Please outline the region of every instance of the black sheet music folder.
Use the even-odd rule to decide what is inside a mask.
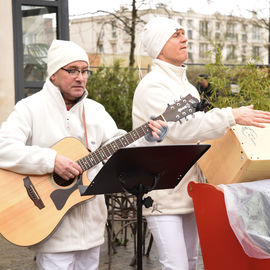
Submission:
[[[89,186],[81,186],[80,191],[82,196],[85,195],[106,194],[122,192],[124,191],[123,186],[129,189],[142,183],[145,186],[152,186],[155,177],[159,177],[154,189],[163,189],[174,188],[199,158],[209,149],[210,145],[206,144],[190,144],[188,145],[168,145],[154,146],[134,147],[122,148],[116,151],[99,172]]]

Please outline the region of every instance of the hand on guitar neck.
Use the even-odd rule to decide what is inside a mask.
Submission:
[[[83,171],[79,164],[76,162],[67,157],[60,154],[57,154],[55,159],[54,172],[63,179],[69,181],[67,180],[73,179],[78,175],[83,173]],[[163,121],[159,120],[155,121],[154,120],[150,120],[148,124],[148,125],[152,131],[152,134],[153,140],[162,140],[165,135],[160,134],[163,127],[167,128],[167,124]]]

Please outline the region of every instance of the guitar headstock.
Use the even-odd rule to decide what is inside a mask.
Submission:
[[[193,114],[193,113],[197,111],[197,106],[199,102],[198,99],[195,98],[190,94],[186,96],[177,101],[173,104],[168,106],[166,110],[162,115],[163,119],[165,119],[167,121],[171,121],[175,122],[178,121],[183,118]]]

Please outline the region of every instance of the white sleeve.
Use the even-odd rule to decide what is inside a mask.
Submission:
[[[175,143],[194,143],[198,141],[202,141],[217,138],[225,134],[228,128],[236,124],[235,123],[231,108],[227,108],[219,109],[215,108],[205,113],[201,111],[194,113],[194,117],[189,116],[187,122],[185,119],[180,122],[168,122],[169,131],[166,138]],[[170,92],[163,88],[158,86],[149,87],[144,87],[144,91],[140,91],[137,95],[135,94],[133,104],[133,123],[135,128],[144,121],[147,121],[152,115],[157,116],[161,114],[166,110],[169,100],[174,100],[174,96],[170,96]]]
[[[0,168],[10,170],[18,173],[29,174],[43,174],[52,172],[54,168],[54,163],[56,154],[55,150],[48,148],[43,148],[36,145],[30,146],[32,117],[26,106],[25,106],[20,102],[15,106],[13,111],[8,118],[2,125],[0,129]]]

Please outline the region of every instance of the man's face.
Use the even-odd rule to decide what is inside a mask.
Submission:
[[[169,63],[177,66],[181,66],[187,59],[188,58],[187,45],[187,38],[185,37],[185,33],[183,29],[178,29],[170,38],[166,43],[160,53],[158,57],[158,59],[162,60]]]
[[[75,61],[63,67],[65,70],[60,69],[54,74],[51,76],[51,80],[53,84],[59,88],[61,92],[66,103],[71,103],[82,96],[85,90],[85,87],[88,79],[83,77],[82,73],[78,74],[78,76],[74,77],[66,71],[67,70],[78,70],[82,71],[88,69],[88,65],[87,62],[83,61]]]

